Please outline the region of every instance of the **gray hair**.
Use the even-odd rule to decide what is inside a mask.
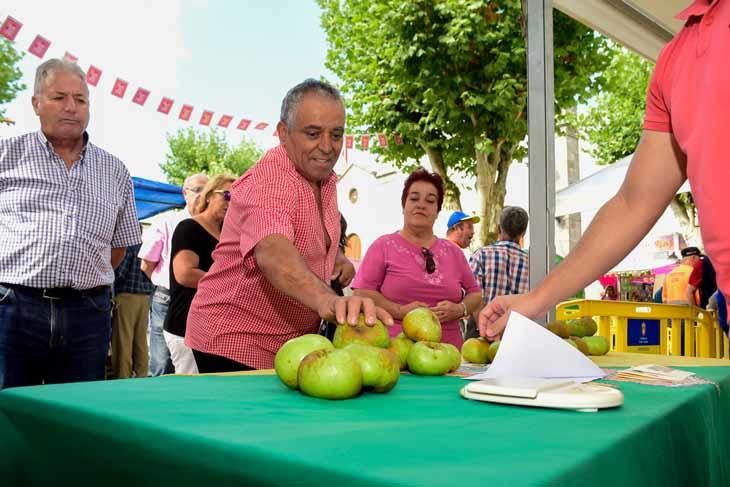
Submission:
[[[36,71],[34,86],[34,96],[40,95],[47,78],[58,72],[65,72],[79,76],[86,85],[86,76],[83,70],[74,62],[69,61],[65,59],[60,59],[54,58],[46,61],[39,65]]]
[[[340,92],[333,86],[326,82],[318,80],[312,78],[308,78],[295,86],[288,91],[282,102],[281,109],[280,119],[287,127],[292,128],[298,106],[304,96],[310,93],[314,93],[328,97],[339,102],[344,107],[344,100]]]
[[[502,210],[499,221],[500,229],[509,237],[513,239],[520,237],[526,232],[529,218],[527,213],[523,208],[515,206],[507,206]]]

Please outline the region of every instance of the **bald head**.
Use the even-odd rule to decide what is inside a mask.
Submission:
[[[195,205],[198,196],[202,191],[209,179],[207,175],[201,173],[197,173],[187,177],[184,182],[183,187],[183,195],[186,202],[186,210],[192,215],[194,212]]]

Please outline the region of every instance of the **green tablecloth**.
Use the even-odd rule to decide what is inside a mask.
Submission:
[[[8,389],[0,393],[0,464],[2,485],[196,485],[209,487],[237,483],[284,485],[510,485],[543,484],[566,485],[730,485],[730,366],[691,369],[718,384],[675,389],[619,383],[625,395],[624,407],[591,413],[505,406],[465,400],[458,396],[462,378],[403,376],[396,389],[386,395],[368,394],[353,400],[334,402],[309,398],[284,388],[274,376],[219,376],[173,377]]]

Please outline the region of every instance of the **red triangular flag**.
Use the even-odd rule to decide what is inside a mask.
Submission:
[[[378,134],[378,139],[380,147],[386,147],[388,146],[388,142],[386,136],[383,134]]]
[[[170,111],[174,102],[171,98],[163,97],[160,102],[158,106],[157,111],[164,114],[169,114]]]
[[[346,149],[352,149],[354,145],[354,137],[351,135],[346,135],[345,138],[345,145]]]
[[[252,121],[248,119],[241,119],[237,127],[238,129],[243,130],[247,130],[250,125]]]
[[[395,141],[396,145],[402,145],[403,143],[403,139],[402,141],[401,135],[396,133],[394,136]]]
[[[260,130],[264,130],[269,124],[265,122],[260,122],[254,126],[255,129]]]
[[[193,106],[189,105],[183,105],[180,112],[179,117],[181,119],[185,121],[189,121],[191,117],[193,110]]]
[[[369,145],[369,139],[370,139],[369,135],[361,135],[360,140],[360,146],[362,150],[368,149]]]
[[[37,35],[27,50],[31,53],[42,59],[43,58],[51,43],[50,41],[39,35]]]
[[[10,41],[14,41],[23,24],[9,15],[0,27],[0,35],[6,38]]]
[[[199,121],[200,124],[205,126],[209,126],[211,122],[213,114],[213,112],[211,111],[206,111],[208,110],[204,111],[203,112]]]
[[[78,61],[78,57],[66,51],[64,55],[63,59],[70,62],[77,63]]]
[[[128,82],[119,78],[117,78],[114,84],[111,94],[120,98],[123,98],[125,93],[128,86]]]
[[[230,115],[222,115],[217,125],[224,128],[228,128],[233,117]]]
[[[145,104],[150,93],[149,90],[139,87],[141,88],[138,88],[132,100],[132,102],[136,103],[143,106]]]
[[[86,80],[88,84],[93,86],[97,86],[101,76],[102,70],[92,65],[88,69],[86,75]]]

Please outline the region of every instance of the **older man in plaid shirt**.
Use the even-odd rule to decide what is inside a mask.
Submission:
[[[528,222],[528,214],[524,209],[514,206],[509,206],[504,208],[500,216],[499,225],[499,239],[496,243],[481,248],[474,253],[469,260],[472,271],[482,291],[483,304],[486,304],[498,295],[519,294],[527,292],[529,286],[528,263],[528,254],[521,249],[520,242],[526,233]],[[477,311],[467,325],[464,339],[479,336],[476,324]]]
[[[89,119],[89,97],[84,73],[76,64],[52,58],[40,65],[36,74],[32,103],[41,125],[40,131],[0,140],[0,304],[0,388],[47,383],[57,383],[103,379],[111,329],[111,285],[114,280],[114,267],[120,263],[128,246],[138,244],[140,237],[130,175],[121,160],[89,142],[86,130]]]

